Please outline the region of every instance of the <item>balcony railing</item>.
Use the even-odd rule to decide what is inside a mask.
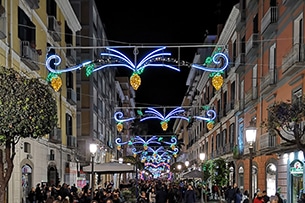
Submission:
[[[55,42],[56,41],[61,41],[61,28],[60,23],[56,20],[55,16],[48,16],[48,28],[49,32],[53,38]]]
[[[304,67],[305,58],[304,55],[304,44],[295,44],[291,49],[282,59],[282,72],[287,75],[288,75],[292,74],[300,69],[303,69]]]
[[[39,7],[39,0],[25,0],[31,9],[38,9]]]
[[[76,105],[77,102],[76,97],[76,91],[72,88],[67,88],[67,101],[72,105]]]
[[[268,27],[273,24],[277,22],[278,18],[278,7],[276,6],[272,6],[274,7],[270,7],[264,16],[261,21],[261,32],[263,33],[267,31],[268,31]],[[272,30],[271,28],[270,30]]]
[[[244,53],[240,53],[237,57],[235,61],[236,73],[240,73],[244,71],[245,63],[245,55]]]
[[[71,135],[67,135],[67,147],[72,148],[76,148],[77,144],[77,142],[76,137]]]
[[[36,49],[32,47],[32,46],[29,41],[21,41],[21,59],[30,69],[35,70],[39,70],[39,66],[37,65],[39,61],[39,59],[38,61],[39,56]]]
[[[0,39],[2,39],[6,38],[6,17],[0,17]]]
[[[260,145],[260,150],[262,151],[266,151],[274,149],[276,146],[276,136],[271,135],[268,133],[264,133],[266,134],[261,135],[259,140],[260,144],[259,147]]]
[[[69,61],[71,64],[75,64],[76,62],[76,50],[75,50],[71,48],[67,48],[66,52],[66,56]],[[72,46],[71,44],[67,44],[67,47],[72,47]]]
[[[249,39],[246,44],[246,53],[247,55],[250,51],[252,49],[256,47],[257,47],[258,43],[258,35],[257,33],[253,33]]]
[[[61,130],[60,128],[56,128],[56,126],[52,132],[51,130],[51,133],[49,135],[49,141],[52,142],[57,143],[61,143]]]

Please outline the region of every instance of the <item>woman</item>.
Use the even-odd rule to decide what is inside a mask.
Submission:
[[[149,193],[149,203],[156,203],[156,195],[155,188],[151,188],[151,191]]]
[[[137,203],[148,203],[148,200],[146,196],[146,192],[145,191],[141,191],[141,193],[139,197],[138,198]]]

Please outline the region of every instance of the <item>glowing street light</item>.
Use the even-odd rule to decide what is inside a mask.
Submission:
[[[91,200],[93,200],[94,194],[94,160],[97,149],[97,144],[90,144],[89,148],[91,155],[92,160],[91,163],[92,168],[91,169]]]
[[[253,157],[253,144],[255,143],[256,139],[256,133],[257,129],[253,120],[252,119],[248,128],[246,128],[246,140],[249,145],[249,155],[250,153],[249,162],[249,203],[252,203],[252,173],[253,161],[252,163]]]
[[[204,159],[205,161],[205,153],[201,153],[199,154],[199,158],[201,161],[201,168],[202,170],[202,166]],[[204,188],[203,189],[203,185],[202,183],[201,192],[201,203],[205,202],[203,200],[203,194],[204,196],[203,192]],[[202,177],[202,181],[203,183],[203,179]],[[204,172],[203,173],[204,175]]]

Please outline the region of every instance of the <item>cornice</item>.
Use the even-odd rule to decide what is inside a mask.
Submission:
[[[81,26],[79,21],[78,20],[77,16],[76,16],[74,11],[69,1],[70,0],[55,0],[66,20],[68,25],[72,31],[72,32],[76,32],[80,30],[81,30]]]

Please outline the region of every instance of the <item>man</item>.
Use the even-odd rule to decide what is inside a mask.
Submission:
[[[186,191],[185,192],[185,202],[188,203],[195,203],[196,201],[196,194],[194,190],[193,189],[192,185],[188,185],[188,187]]]
[[[236,195],[236,191],[238,187],[237,188],[237,183],[234,183],[233,187],[229,187],[226,192],[226,197],[227,203],[232,203],[232,201],[235,201]]]
[[[267,194],[266,190],[263,190],[262,195],[263,193],[263,197],[264,203],[265,203],[269,202],[270,198]]]

